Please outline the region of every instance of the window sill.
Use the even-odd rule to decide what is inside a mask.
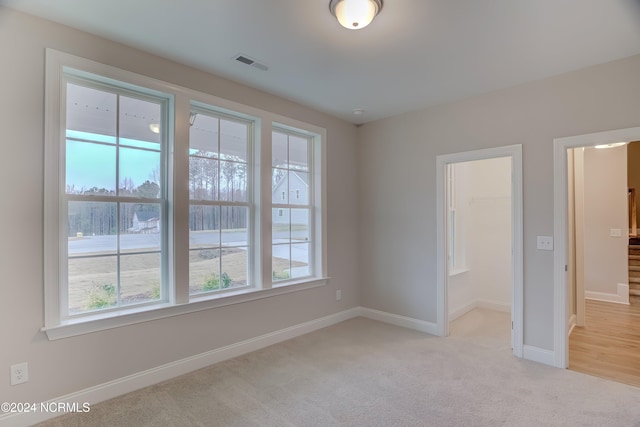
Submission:
[[[189,303],[181,304],[164,304],[120,310],[79,319],[66,320],[58,325],[50,327],[44,327],[40,330],[46,333],[50,341],[141,323],[210,309],[230,305],[242,303],[322,286],[328,283],[329,277],[323,278],[308,278],[298,281],[292,281],[281,284],[276,284],[270,289],[261,289],[247,288],[228,293],[193,297]]]
[[[460,268],[456,268],[450,271],[448,275],[451,277],[459,275],[470,271],[470,268],[462,267],[458,267]]]

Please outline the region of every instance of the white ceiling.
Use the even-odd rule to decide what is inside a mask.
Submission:
[[[298,102],[358,124],[433,105],[449,102],[640,53],[640,0],[386,0],[379,16],[365,29],[355,31],[342,28],[329,12],[327,0],[0,0],[0,4],[55,21],[169,58]],[[268,65],[268,72],[232,60],[240,52]],[[351,112],[361,108],[366,112],[358,117]]]

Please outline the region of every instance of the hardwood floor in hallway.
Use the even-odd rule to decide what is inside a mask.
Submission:
[[[586,300],[585,327],[575,327],[570,337],[569,344],[569,369],[580,372],[640,387],[640,296],[631,296],[630,305],[626,305],[590,300]]]

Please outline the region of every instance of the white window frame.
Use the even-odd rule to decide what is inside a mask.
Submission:
[[[326,245],[326,129],[266,111],[99,63],[51,49],[46,50],[45,97],[44,268],[44,325],[42,329],[52,340],[259,299],[325,285],[328,281]],[[64,171],[61,155],[60,144],[65,135],[64,111],[62,86],[64,72],[71,69],[80,76],[84,73],[99,76],[106,82],[121,82],[172,96],[172,102],[166,128],[169,142],[167,172],[168,209],[167,246],[168,256],[166,301],[139,307],[121,307],[116,310],[102,311],[71,319],[61,317],[60,281],[62,258],[66,263],[66,241],[61,241],[61,221],[67,221],[66,217],[61,217],[61,175]],[[253,286],[230,292],[189,296],[189,228],[188,224],[189,192],[173,190],[188,187],[189,174],[188,157],[190,114],[194,105],[215,106],[216,111],[254,122],[254,140],[251,148],[252,166],[252,200],[250,204],[251,230],[250,234],[251,248],[250,274]],[[313,222],[310,227],[314,236],[313,258],[310,262],[311,276],[274,284],[271,277],[272,193],[271,166],[271,135],[274,126],[312,137],[313,162],[312,173],[313,193]]]
[[[158,199],[126,196],[117,195],[120,182],[119,173],[116,169],[116,194],[107,196],[81,195],[67,194],[63,177],[66,164],[66,142],[69,138],[66,134],[66,129],[61,129],[65,134],[59,141],[59,157],[58,162],[60,173],[58,180],[59,188],[59,205],[58,212],[60,217],[59,226],[60,244],[59,248],[60,254],[59,259],[69,260],[68,245],[63,236],[68,236],[67,211],[69,202],[83,202],[128,203],[148,203],[160,205],[161,271],[161,299],[128,306],[118,306],[102,309],[100,313],[106,313],[110,311],[133,310],[140,309],[142,305],[154,306],[169,302],[169,295],[167,282],[170,263],[168,254],[169,238],[168,232],[169,226],[168,203],[171,193],[167,178],[167,165],[170,160],[168,154],[171,150],[172,141],[165,130],[168,118],[173,109],[173,97],[164,93],[146,88],[135,88],[131,85],[111,82],[99,76],[91,76],[84,72],[65,67],[61,79],[60,103],[61,109],[61,123],[66,122],[66,88],[69,83],[93,89],[101,90],[142,99],[161,101],[161,114],[162,120],[160,150],[160,179],[161,195]],[[96,312],[89,311],[72,315],[68,314],[68,286],[59,286],[60,311],[59,315],[61,322],[70,321],[84,317],[95,316]],[[59,284],[67,283],[67,262],[60,262]],[[117,143],[113,147],[118,147],[122,144],[116,136]],[[122,255],[118,249],[118,257],[131,255]],[[120,213],[118,208],[118,218]],[[120,231],[118,227],[118,236]]]
[[[449,274],[451,274],[455,269],[456,235],[455,231],[456,227],[456,220],[455,215],[456,211],[455,194],[455,165],[450,163],[447,167],[447,209],[448,239],[447,243],[448,249],[447,253]]]
[[[447,228],[447,270],[449,276],[454,276],[469,271],[466,261],[464,239],[464,234],[460,232],[466,228],[461,227],[461,216],[457,208],[457,202],[456,177],[459,173],[455,163],[451,163],[446,166],[447,192],[446,196],[447,200],[447,216],[446,220]]]
[[[273,207],[280,210],[287,209],[289,212],[289,223],[291,226],[291,214],[294,209],[309,209],[309,236],[311,241],[310,248],[309,276],[313,277],[315,274],[314,269],[316,264],[314,261],[316,251],[321,249],[316,244],[315,237],[316,227],[314,227],[315,207],[318,203],[316,199],[315,174],[315,168],[322,165],[316,163],[316,159],[321,155],[315,150],[318,145],[316,138],[317,136],[305,131],[274,123],[272,127],[273,131],[286,134],[288,138],[291,136],[301,137],[309,140],[310,143],[308,148],[307,159],[309,179],[308,200],[307,204],[295,204],[291,202],[292,190],[290,190],[290,181],[288,180],[287,190],[282,191],[282,201],[287,199],[283,196],[288,193],[289,197],[288,203],[283,202],[279,203],[273,203]],[[272,285],[277,286],[287,285],[290,281],[303,280],[307,277],[274,280],[272,275]],[[277,167],[287,172],[287,177],[291,177],[288,172],[296,170],[288,167],[284,169]],[[291,241],[288,244],[291,249],[292,242]],[[296,194],[299,195],[299,190],[296,190]],[[272,171],[275,166],[272,165]]]
[[[214,105],[206,105],[202,103],[192,102],[190,114],[201,114],[221,120],[228,120],[240,122],[249,125],[249,132],[247,144],[247,198],[246,202],[227,201],[219,199],[209,200],[189,199],[190,206],[197,205],[201,205],[219,207],[246,207],[248,210],[247,238],[246,247],[248,248],[247,261],[248,267],[246,288],[254,288],[255,279],[255,275],[251,266],[255,264],[255,258],[256,254],[253,234],[255,209],[253,208],[254,198],[254,175],[256,172],[255,163],[253,158],[255,134],[255,121],[248,118],[229,114],[223,111],[219,111]],[[237,292],[240,288],[230,288],[225,290],[221,289],[215,291],[194,293],[190,293],[190,301],[203,300],[211,297],[217,294],[223,294]],[[215,160],[223,161],[221,156]],[[219,128],[219,139],[221,130]],[[223,248],[222,243],[219,248]],[[218,178],[222,175],[219,173]],[[189,251],[193,250],[189,247]]]

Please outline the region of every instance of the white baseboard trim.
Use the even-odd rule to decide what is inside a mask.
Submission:
[[[44,403],[78,403],[81,409],[84,402],[94,404],[140,389],[211,365],[226,360],[264,348],[305,334],[360,316],[362,311],[361,306],[337,313],[243,341],[163,365],[63,396],[51,400]],[[0,427],[16,427],[29,426],[63,414],[61,413],[50,413],[37,411],[25,413],[12,413],[0,415]]]
[[[449,312],[448,317],[449,322],[451,322],[466,314],[471,311],[477,307],[477,301],[476,303],[475,301],[470,303]]]
[[[488,300],[477,300],[477,307],[497,311],[511,313],[511,304]]]
[[[585,298],[593,300],[629,305],[629,284],[619,283],[617,285],[617,294],[591,291],[585,291]]]
[[[554,351],[539,348],[527,345],[523,345],[523,358],[529,360],[540,363],[555,367],[554,359],[555,355]]]
[[[481,299],[472,302],[461,307],[455,309],[449,312],[448,317],[448,321],[451,322],[462,316],[472,310],[476,308],[482,308],[502,312],[511,313],[511,304],[498,302],[489,300],[481,300]]]
[[[435,323],[385,312],[368,308],[360,307],[359,310],[362,317],[387,323],[423,332],[434,335],[438,335],[437,324]]]
[[[576,314],[572,314],[570,317],[569,322],[569,330],[568,335],[570,336],[577,323],[577,318]]]

